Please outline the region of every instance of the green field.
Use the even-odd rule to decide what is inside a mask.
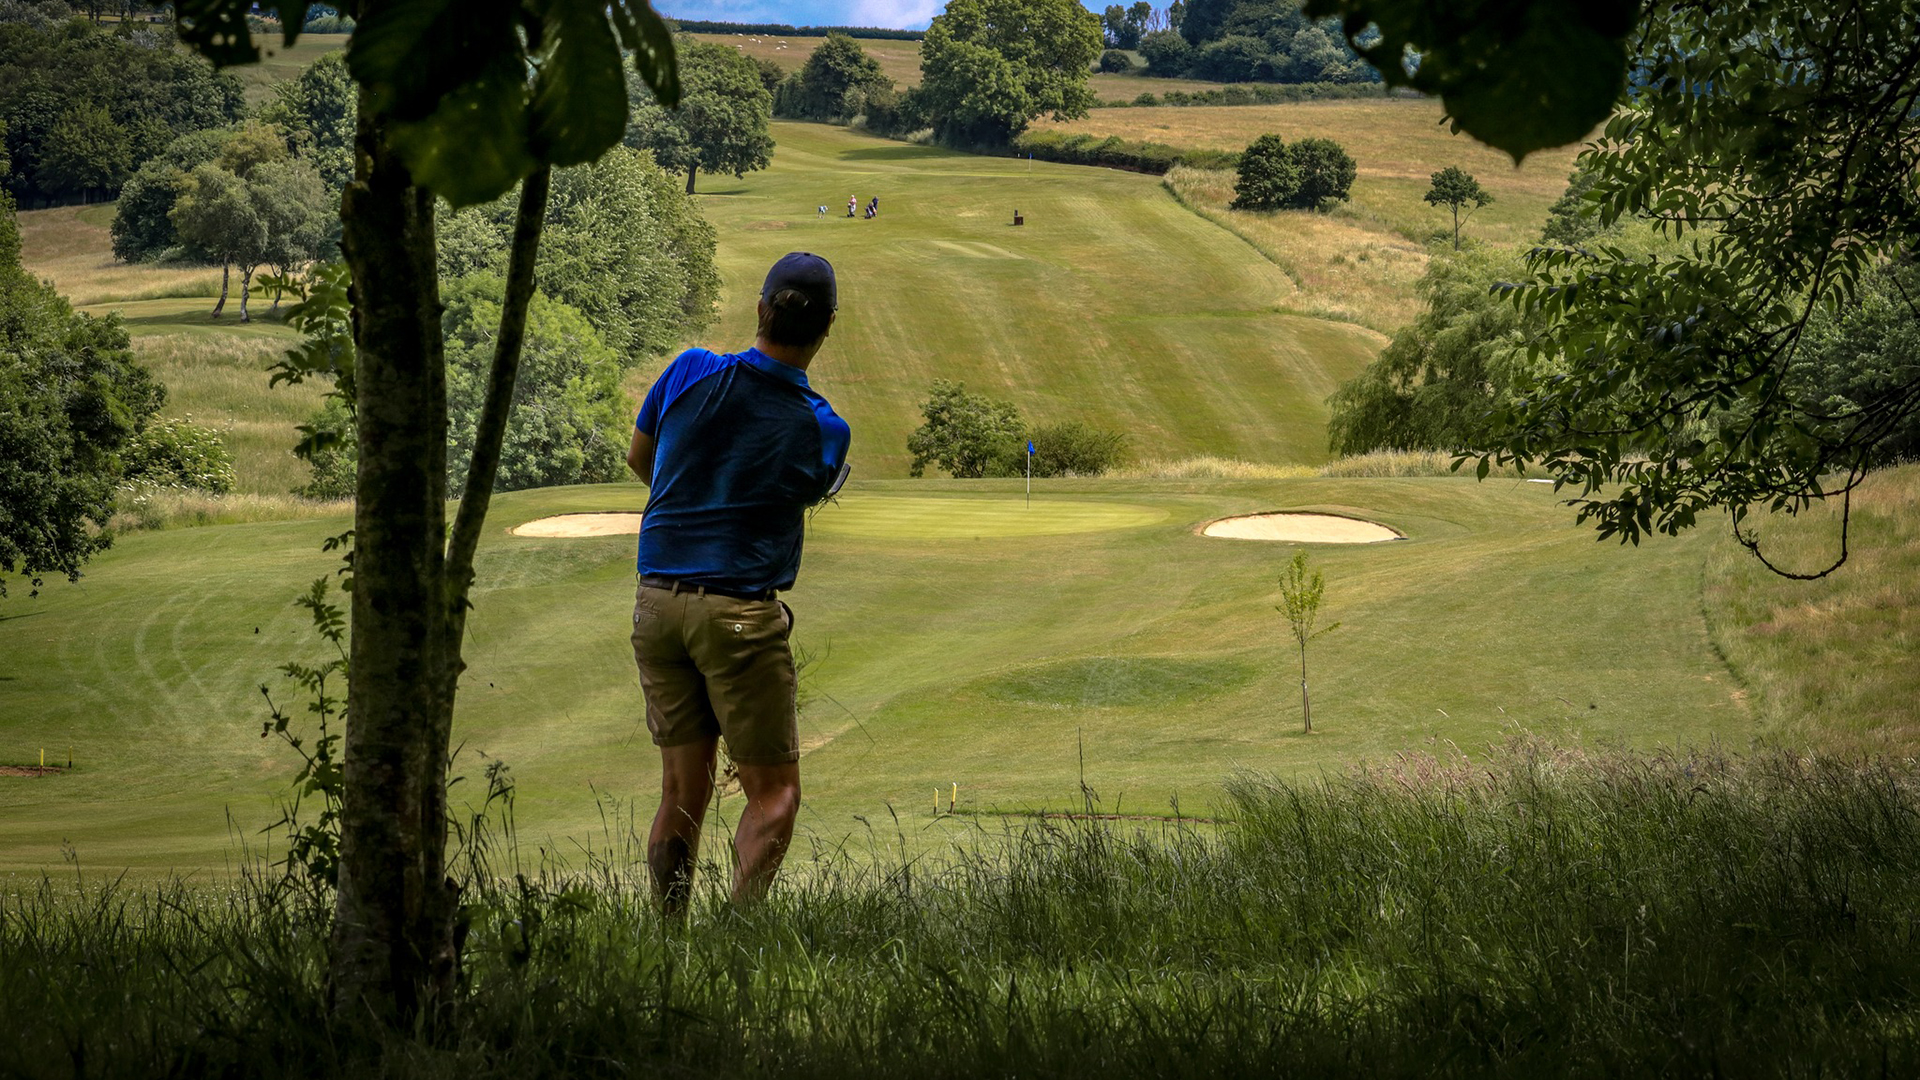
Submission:
[[[1153,177],[1109,170],[974,156],[884,140],[826,125],[778,122],[773,166],[742,178],[702,177],[702,206],[718,229],[726,297],[712,343],[738,348],[752,337],[752,298],[769,264],[789,250],[813,250],[835,263],[840,281],[840,317],[814,369],[816,382],[852,424],[855,476],[903,477],[909,459],[904,445],[931,380],[944,377],[1013,402],[1035,422],[1079,420],[1127,431],[1141,454],[1166,458],[1205,453],[1267,461],[1325,461],[1325,396],[1369,360],[1384,340],[1366,329],[1289,314],[1292,282],[1238,239],[1178,205]],[[882,214],[873,220],[845,218],[846,199],[879,195]],[[1027,224],[1011,227],[1017,209]]]
[[[931,816],[932,791],[958,783],[963,811],[1075,806],[1083,776],[1107,809],[1204,812],[1237,769],[1307,774],[1406,751],[1456,745],[1473,753],[1517,730],[1586,743],[1747,745],[1760,729],[1710,642],[1700,595],[1706,536],[1622,551],[1573,526],[1544,485],[1445,478],[1239,482],[1042,481],[1029,511],[1015,482],[864,482],[816,515],[795,606],[798,643],[818,658],[807,677],[804,835],[827,845],[899,817],[915,846],[965,834],[973,818]],[[127,536],[76,585],[13,593],[0,626],[0,693],[7,701],[0,765],[75,755],[74,774],[0,781],[0,867],[21,871],[57,863],[67,841],[87,866],[220,867],[235,841],[271,820],[270,796],[289,776],[289,753],[258,738],[263,682],[289,705],[276,665],[319,654],[292,595],[334,564],[318,545],[348,522],[324,520],[167,530]],[[519,782],[521,836],[565,853],[599,835],[599,796],[646,801],[656,774],[624,632],[631,606],[632,537],[532,540],[506,535],[508,526],[554,513],[639,507],[645,494],[636,484],[524,492],[499,498],[487,532],[456,737],[469,775],[490,755],[509,762]],[[1313,550],[1328,579],[1327,617],[1345,624],[1312,653],[1316,733],[1300,734],[1297,678],[1272,583],[1291,546],[1198,537],[1197,525],[1227,514],[1299,507],[1373,518],[1408,534],[1408,542]]]

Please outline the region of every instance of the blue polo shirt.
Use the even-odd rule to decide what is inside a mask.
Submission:
[[[778,362],[755,349],[725,355],[698,348],[686,351],[670,363],[648,393],[636,420],[636,428],[653,436],[655,447],[651,487],[639,541],[639,572],[742,593],[792,587],[800,564],[805,510],[825,497],[846,456],[851,436],[849,427],[809,385],[804,371]]]

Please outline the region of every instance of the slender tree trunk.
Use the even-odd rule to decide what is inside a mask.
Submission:
[[[1452,208],[1453,218],[1453,231],[1452,248],[1456,253],[1459,249],[1459,239],[1460,223],[1459,208],[1456,206]]]
[[[342,248],[353,275],[359,457],[356,490],[349,703],[345,745],[340,867],[332,943],[330,996],[334,1014],[350,1024],[407,1024],[435,1004],[434,990],[452,973],[454,897],[444,875],[445,702],[440,690],[445,665],[444,586],[446,391],[436,267],[433,195],[414,185],[366,91],[362,89],[356,132],[356,178],[344,191]]]
[[[1310,734],[1311,730],[1310,698],[1309,700],[1306,661],[1306,646],[1304,641],[1300,645],[1301,659],[1301,684],[1303,708],[1304,731]]]
[[[686,189],[686,194],[691,195],[695,194],[695,180],[698,166],[697,161],[689,165],[688,170]]]
[[[240,298],[240,322],[244,324],[250,322],[249,302],[251,278],[255,268],[251,266],[245,266],[242,270],[242,290]]]
[[[219,298],[209,317],[217,319],[222,315],[228,295],[231,266],[230,262],[223,261],[223,273],[221,289]]]
[[[331,965],[331,1008],[346,1021],[404,1025],[447,1006],[459,967],[458,889],[446,873],[448,751],[472,569],[510,411],[550,176],[543,168],[523,184],[495,355],[466,486],[449,540],[445,525],[446,390],[437,286],[433,196],[417,188],[387,143],[385,127],[363,96],[356,137],[358,174],[343,196],[343,250],[353,274],[359,439],[349,712],[346,740],[341,862]]]

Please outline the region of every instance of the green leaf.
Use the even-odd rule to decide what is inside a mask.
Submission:
[[[259,47],[253,43],[246,16],[254,5],[252,0],[176,0],[177,38],[219,67],[258,62],[261,56]],[[309,0],[270,0],[261,6],[277,12],[282,24],[284,45],[293,45],[305,23]]]
[[[433,115],[421,120],[393,124],[393,144],[405,160],[415,182],[444,198],[456,208],[490,201],[505,193],[538,165],[527,139],[527,88],[520,65],[511,58],[499,58],[492,70],[447,96]]]
[[[446,96],[479,80],[494,78],[503,60],[522,62],[522,51],[516,30],[522,13],[516,0],[392,0],[375,8],[356,27],[347,47],[347,63],[352,76],[372,93],[376,109],[399,120],[421,120],[434,112]]]
[[[542,54],[538,59],[531,104],[530,124],[532,153],[549,164],[563,166],[592,161],[622,139],[627,121],[626,86],[618,47],[599,0],[548,0],[543,20]]]
[[[1634,28],[1640,6],[1636,0],[1309,0],[1304,9],[1310,16],[1341,16],[1349,39],[1390,85],[1403,85],[1441,96],[1456,129],[1510,154],[1517,163],[1531,151],[1578,141],[1609,116],[1625,85],[1627,62],[1625,40]],[[1378,42],[1363,48],[1356,38],[1371,26],[1379,32]]]
[[[623,46],[633,52],[635,69],[660,104],[670,108],[678,106],[681,96],[681,87],[675,55],[672,32],[644,0],[613,0],[610,14]]]

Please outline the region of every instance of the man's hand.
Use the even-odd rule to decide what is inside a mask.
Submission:
[[[650,486],[654,460],[655,442],[652,436],[636,428],[626,459],[629,468],[642,482]]]

